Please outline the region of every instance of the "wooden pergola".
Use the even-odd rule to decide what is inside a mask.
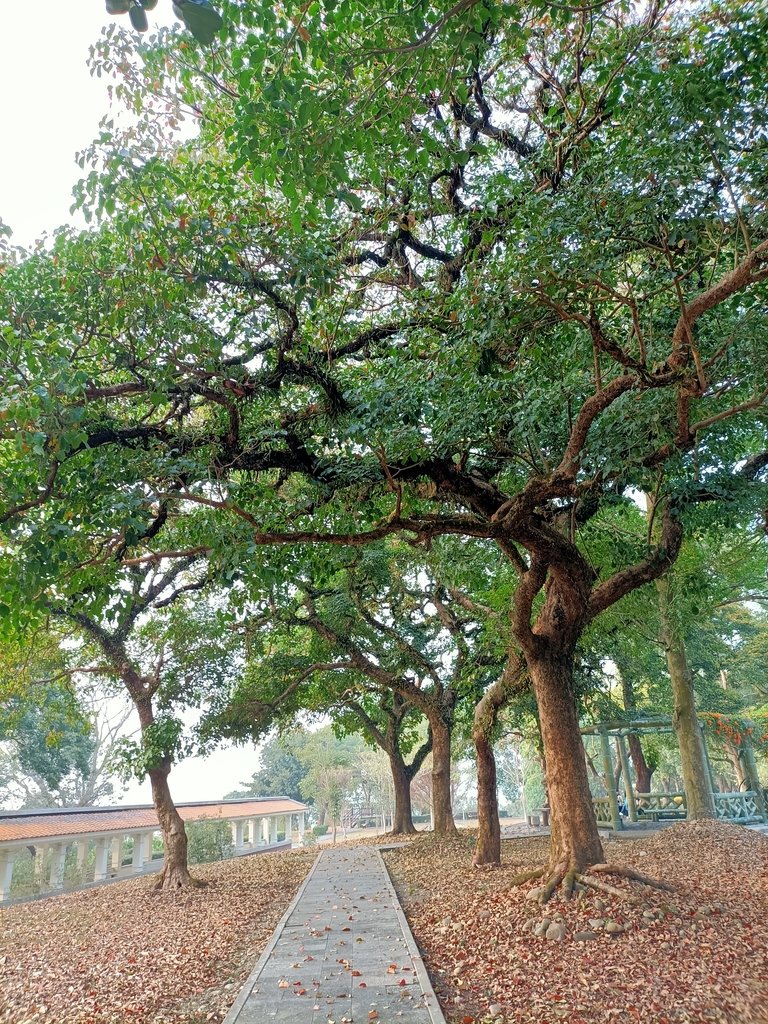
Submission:
[[[660,793],[636,794],[632,786],[626,739],[628,735],[662,734],[675,732],[670,717],[658,716],[601,722],[581,729],[582,736],[600,736],[604,778],[611,827],[618,832],[624,828],[616,792],[613,783],[613,764],[611,752],[611,738],[616,740],[620,758],[629,821],[635,824],[640,818],[685,817],[685,793]],[[758,787],[741,793],[720,793],[715,790],[709,757],[705,741],[703,747],[708,769],[709,781],[718,818],[735,822],[762,821],[767,817],[762,791]],[[757,767],[752,749],[745,749],[751,779],[757,780]],[[598,804],[606,801],[594,801],[598,813]]]

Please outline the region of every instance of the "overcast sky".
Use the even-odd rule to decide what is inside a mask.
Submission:
[[[103,0],[23,0],[13,3],[2,2],[2,31],[0,35],[0,138],[3,147],[0,162],[0,218],[13,229],[12,243],[26,246],[61,224],[71,222],[72,187],[81,175],[74,156],[96,137],[100,118],[108,112],[107,82],[90,76],[86,63],[89,46],[99,38],[102,28],[112,20],[105,10]],[[220,751],[204,761],[194,758],[174,768],[170,781],[175,800],[217,799],[258,770],[258,756],[252,747]],[[124,802],[152,802],[149,784],[130,786]],[[163,0],[150,16],[154,24],[173,19],[170,0]]]

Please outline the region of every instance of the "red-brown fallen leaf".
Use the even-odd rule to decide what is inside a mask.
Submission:
[[[379,1019],[379,1015],[377,1011],[374,1009],[375,1010],[370,1010],[368,1013],[368,1019],[370,1020],[374,1020]]]

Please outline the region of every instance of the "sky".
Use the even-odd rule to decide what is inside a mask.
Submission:
[[[100,119],[109,111],[106,80],[91,77],[86,64],[89,47],[113,19],[106,12],[103,0],[22,0],[13,4],[3,1],[0,41],[0,137],[3,146],[0,161],[0,219],[13,229],[12,243],[27,247],[61,224],[74,222],[68,210],[72,204],[72,189],[81,174],[74,157],[96,137]],[[170,780],[173,796],[178,802],[219,798],[258,771],[258,755],[251,746],[220,751],[205,760],[193,758],[174,767]],[[151,803],[149,782],[131,785],[119,803]],[[172,21],[171,0],[162,0],[150,17],[152,25]]]

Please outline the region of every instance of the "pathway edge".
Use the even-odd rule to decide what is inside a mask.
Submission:
[[[242,985],[236,998],[221,1024],[236,1024],[237,1018],[244,1005],[251,993],[265,964],[277,943],[290,917],[308,885],[322,856],[322,849],[316,857],[311,867],[302,883],[280,919],[269,940],[252,970]]]
[[[447,1024],[434,989],[422,955],[417,945],[399,899],[380,848],[376,846],[376,853],[380,861],[393,902],[394,909],[404,936],[409,955],[413,963],[422,991],[427,998],[423,1003],[433,1024]],[[223,1024],[231,1024],[228,1020]]]

